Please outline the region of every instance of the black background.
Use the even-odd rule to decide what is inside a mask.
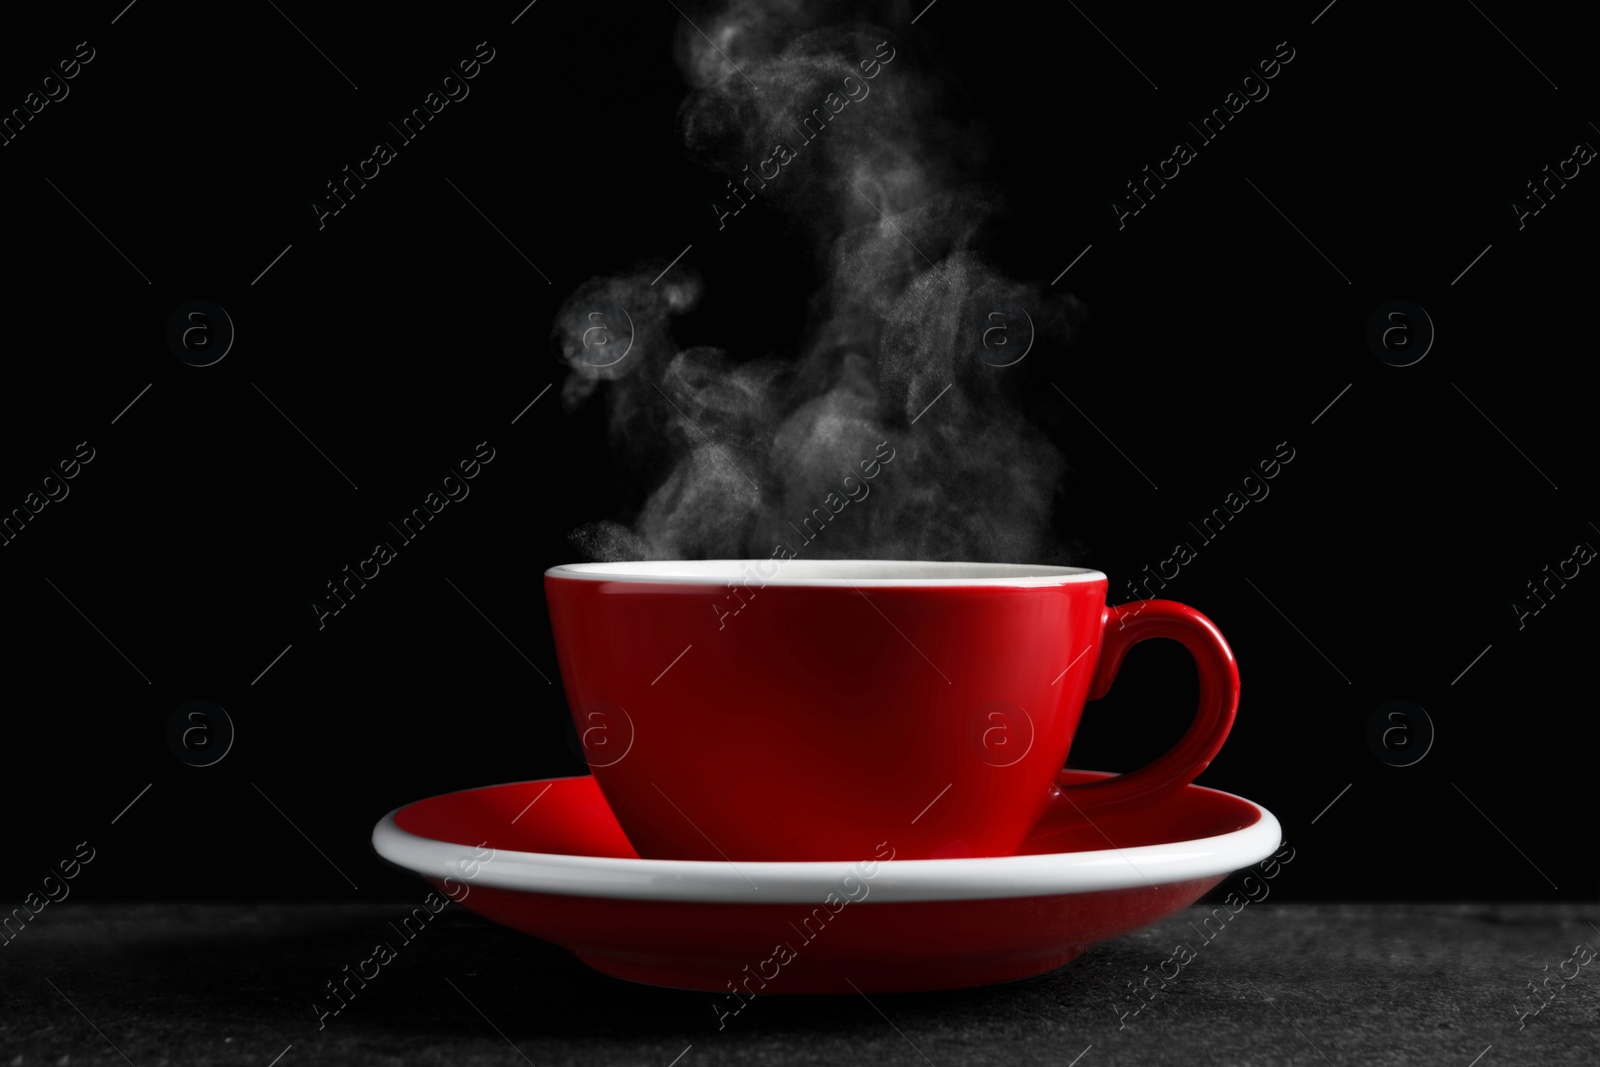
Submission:
[[[709,290],[682,340],[756,352],[785,343],[819,277],[785,227],[756,207],[719,233],[708,202],[723,181],[685,160],[674,118],[686,89],[672,58],[686,16],[663,4],[538,2],[425,9],[142,3],[60,10],[0,37],[0,106],[10,109],[83,39],[97,56],[0,156],[6,264],[0,508],[18,507],[54,462],[87,439],[96,458],[0,552],[0,593],[8,616],[1,789],[8,833],[0,887],[15,902],[84,839],[98,850],[80,898],[377,900],[412,893],[413,880],[371,852],[371,825],[396,805],[446,790],[583,770],[569,743],[540,575],[577,557],[566,536],[581,521],[620,516],[639,490],[607,455],[601,405],[564,412],[549,323],[564,297],[589,277],[684,256]],[[1164,591],[1214,618],[1238,654],[1244,693],[1233,738],[1201,780],[1271,808],[1298,854],[1278,899],[1588,898],[1598,889],[1587,816],[1593,811],[1592,579],[1586,569],[1520,631],[1510,602],[1539,571],[1600,540],[1590,474],[1594,179],[1586,168],[1519,232],[1510,199],[1580,140],[1598,143],[1587,40],[1526,8],[1413,12],[1359,0],[1217,11],[1063,8],[943,0],[870,12],[911,72],[958,89],[993,151],[985,173],[1011,200],[988,254],[1018,278],[1060,281],[1090,313],[1076,344],[1040,347],[1015,368],[1029,417],[1048,427],[1072,466],[1057,527],[1120,590],[1286,440],[1296,458]],[[1072,763],[1117,770],[1149,760],[1181,731],[1195,687],[1181,651],[1144,645],[1084,724]],[[400,558],[321,630],[308,602],[483,440],[496,459]],[[320,231],[307,203],[483,40],[496,57],[446,112]],[[1296,58],[1146,209],[1119,229],[1109,201],[1283,40]],[[193,298],[221,304],[238,332],[227,358],[205,369],[185,365],[165,343],[168,315]],[[1425,307],[1439,336],[1420,364],[1390,367],[1365,342],[1368,315],[1394,298]],[[187,767],[167,745],[168,716],[192,698],[225,707],[238,736],[217,765]],[[1367,743],[1369,716],[1392,698],[1423,706],[1437,735],[1420,763],[1392,768]]]

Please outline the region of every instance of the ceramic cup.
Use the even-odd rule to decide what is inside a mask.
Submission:
[[[747,861],[839,860],[872,857],[935,858],[1011,855],[1024,840],[1092,821],[1096,810],[1157,799],[1190,783],[1220,750],[1235,717],[1240,686],[1234,656],[1214,624],[1192,608],[1162,599],[1108,607],[1106,575],[1081,568],[982,563],[768,559],[580,564],[552,567],[544,579],[561,675],[585,757],[620,825],[642,858]],[[1198,670],[1200,700],[1190,728],[1171,750],[1140,770],[1064,789],[1056,784],[1086,702],[1106,694],[1130,645],[1157,637],[1175,639],[1189,649]]]

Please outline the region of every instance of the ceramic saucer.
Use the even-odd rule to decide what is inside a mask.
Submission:
[[[1138,810],[1095,814],[1093,824],[1026,845],[1016,856],[923,860],[891,859],[892,839],[874,856],[840,862],[713,862],[640,859],[617,824],[592,777],[580,776],[489,786],[420,800],[386,815],[374,829],[373,844],[381,856],[422,876],[472,912],[566,948],[605,974],[638,982],[741,996],[795,993],[897,992],[971,987],[1026,978],[1062,966],[1092,944],[1145,927],[1190,904],[1233,872],[1270,856],[1282,841],[1279,823],[1269,811],[1241,797],[1194,785]],[[1063,771],[1063,786],[1106,776],[1097,772]]]

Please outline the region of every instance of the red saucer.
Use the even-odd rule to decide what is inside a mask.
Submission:
[[[749,995],[916,991],[976,986],[1022,979],[1060,967],[1092,944],[1147,926],[1190,904],[1235,871],[1271,855],[1282,838],[1272,813],[1245,799],[1195,785],[1139,810],[1095,815],[1095,823],[1007,857],[895,861],[891,841],[857,862],[738,863],[639,859],[588,776],[492,786],[421,800],[387,815],[374,830],[374,846],[383,857],[418,873],[472,912],[567,948],[600,972],[642,983],[728,994],[728,1011]],[[1096,772],[1065,771],[1063,785],[1106,777]]]

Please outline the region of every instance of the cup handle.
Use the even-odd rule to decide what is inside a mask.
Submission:
[[[1235,657],[1217,627],[1201,613],[1176,601],[1154,599],[1107,607],[1102,617],[1101,649],[1087,699],[1097,700],[1107,693],[1130,646],[1151,638],[1171,638],[1183,644],[1195,660],[1199,683],[1198,708],[1190,727],[1174,747],[1153,762],[1134,771],[1093,782],[1067,786],[1054,785],[1043,817],[1029,836],[1034,838],[1081,825],[1098,809],[1142,800],[1155,800],[1192,782],[1217,754],[1230,731],[1237,709],[1240,687]]]

